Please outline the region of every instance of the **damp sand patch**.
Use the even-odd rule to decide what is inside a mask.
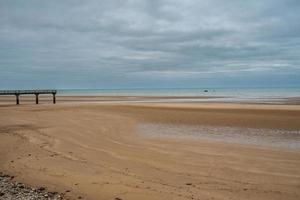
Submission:
[[[252,128],[230,127],[209,126],[193,125],[185,125],[163,124],[146,123],[138,125],[138,132],[148,137],[174,138],[177,139],[190,139],[209,140],[221,142],[243,144],[252,145],[256,145],[270,147],[277,147],[282,148],[295,149],[300,150],[300,130],[293,131],[277,129],[266,129]]]

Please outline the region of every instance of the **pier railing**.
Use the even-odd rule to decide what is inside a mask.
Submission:
[[[16,103],[18,106],[19,102],[19,97],[20,95],[29,94],[34,94],[36,97],[36,104],[40,103],[39,102],[38,96],[41,94],[52,94],[53,96],[53,101],[54,105],[56,102],[56,96],[57,90],[0,90],[0,95],[15,95],[16,97]]]

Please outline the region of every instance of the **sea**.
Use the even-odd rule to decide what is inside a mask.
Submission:
[[[300,97],[300,87],[284,87],[278,88],[272,88],[162,88],[164,89],[158,88],[128,89],[62,89],[58,90],[58,94],[69,96],[75,95],[82,96],[196,96],[206,96],[225,97],[248,98],[281,98],[296,97]]]

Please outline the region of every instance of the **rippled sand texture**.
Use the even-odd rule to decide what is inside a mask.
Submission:
[[[260,199],[287,199],[300,200],[300,153],[298,149],[274,148],[263,143],[259,146],[253,145],[235,144],[198,138],[148,137],[138,130],[142,124],[160,124],[174,125],[184,129],[188,126],[205,127],[230,127],[234,130],[242,128],[249,128],[249,130],[278,129],[288,131],[300,131],[300,110],[298,106],[275,106],[206,104],[200,105],[175,104],[171,106],[167,104],[111,105],[78,105],[66,104],[58,105],[38,105],[4,106],[0,107],[0,170],[16,176],[16,180],[35,186],[45,186],[51,190],[61,192],[70,190],[68,195],[75,198],[81,196],[87,199],[128,199],[132,200],[163,199]],[[285,134],[280,134],[283,139]]]

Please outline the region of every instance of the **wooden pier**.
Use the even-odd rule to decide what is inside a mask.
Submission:
[[[53,102],[55,105],[56,101],[56,96],[57,90],[0,90],[0,95],[15,95],[16,97],[16,104],[18,105],[20,103],[19,98],[20,95],[24,95],[33,94],[36,96],[36,104],[40,103],[39,102],[39,95],[42,94],[52,94],[53,96]]]

